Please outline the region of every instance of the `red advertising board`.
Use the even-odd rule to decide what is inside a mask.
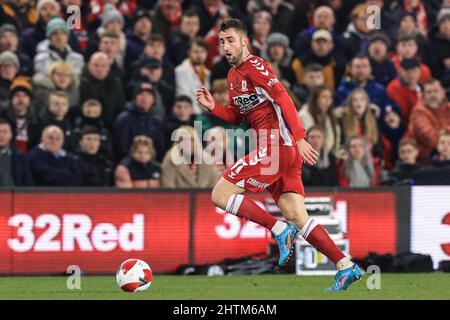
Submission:
[[[14,207],[11,214],[6,210],[1,212],[0,221],[0,256],[10,255],[11,265],[0,265],[0,272],[7,273],[33,274],[64,273],[69,265],[77,265],[85,273],[114,273],[121,262],[128,258],[139,258],[149,262],[155,272],[175,272],[179,265],[188,262],[189,228],[189,194],[184,193],[14,193]]]
[[[237,258],[248,255],[267,252],[268,244],[272,240],[269,232],[256,224],[242,220],[215,207],[210,200],[210,192],[90,192],[23,192],[17,191],[13,193],[0,193],[0,274],[64,274],[70,265],[78,265],[85,274],[114,273],[121,262],[129,258],[139,258],[148,261],[155,273],[174,273],[180,265],[190,263],[200,264],[218,262],[226,258]],[[392,191],[308,193],[308,197],[321,196],[331,196],[335,205],[334,216],[342,222],[346,237],[350,243],[350,254],[355,257],[363,257],[370,251],[381,253],[395,253],[397,241],[396,196]],[[270,193],[249,195],[264,207],[270,199]]]
[[[397,240],[396,198],[395,193],[389,191],[330,193],[308,193],[307,197],[324,196],[330,197],[334,200],[335,208],[334,214],[344,225],[346,237],[350,243],[350,254],[354,257],[364,257],[370,250],[379,253],[395,253]],[[197,207],[194,228],[195,239],[194,243],[195,263],[216,263],[225,258],[239,257],[245,255],[267,252],[267,246],[270,240],[270,234],[263,228],[252,223],[238,218],[214,207],[210,200],[210,195],[206,193],[198,193],[197,200]],[[270,197],[269,192],[250,196],[263,206]]]

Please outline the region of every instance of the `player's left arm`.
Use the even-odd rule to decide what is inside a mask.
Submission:
[[[306,131],[302,124],[294,104],[292,100],[284,87],[277,78],[268,64],[255,60],[251,60],[253,66],[255,72],[252,72],[251,76],[254,86],[263,89],[267,94],[280,108],[283,116],[297,144],[300,153],[304,160],[309,164],[315,164],[319,154],[306,140]]]

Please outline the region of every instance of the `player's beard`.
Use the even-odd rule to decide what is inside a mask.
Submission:
[[[243,51],[240,52],[233,56],[232,54],[230,57],[226,56],[227,60],[229,64],[234,65],[236,66],[239,61],[241,60],[243,53]]]

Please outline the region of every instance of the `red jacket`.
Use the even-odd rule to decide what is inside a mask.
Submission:
[[[416,104],[420,96],[421,90],[419,86],[414,89],[412,89],[403,84],[401,80],[398,78],[391,81],[388,85],[386,90],[389,97],[401,108],[404,122],[407,127],[411,111]]]

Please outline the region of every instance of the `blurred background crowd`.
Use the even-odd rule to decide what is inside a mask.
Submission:
[[[230,155],[235,160],[235,147],[251,148],[244,139],[229,136],[226,130],[238,128],[212,116],[196,103],[196,90],[203,85],[210,89],[218,105],[228,105],[228,87],[226,79],[229,66],[218,45],[219,26],[224,19],[239,18],[247,23],[250,39],[250,51],[268,61],[294,102],[307,133],[308,140],[321,154],[317,165],[302,167],[303,183],[308,186],[370,187],[384,185],[423,184],[450,184],[450,0],[444,0],[289,0],[158,0],[38,0],[2,0],[0,8],[0,186],[116,186],[122,188],[211,188],[232,161],[222,161]],[[187,156],[214,159],[213,163],[176,164],[173,160],[184,146],[179,134],[180,128],[190,136],[193,143]],[[208,130],[205,136],[193,129],[195,119],[201,122],[202,133]],[[207,148],[219,142],[223,148]]]

